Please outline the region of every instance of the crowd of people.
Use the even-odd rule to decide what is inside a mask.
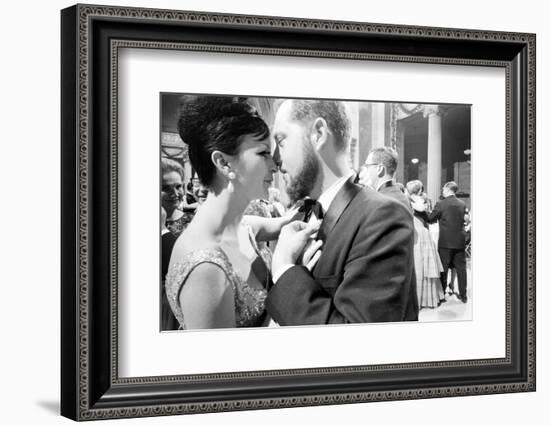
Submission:
[[[161,330],[375,322],[416,321],[421,308],[436,308],[446,300],[447,272],[452,267],[457,273],[460,301],[467,302],[465,255],[465,220],[468,216],[464,203],[456,197],[457,186],[453,181],[444,185],[442,199],[432,207],[419,180],[402,185],[395,181],[398,158],[394,149],[384,147],[372,150],[358,173],[351,169],[348,160],[350,122],[343,104],[337,101],[290,99],[280,103],[272,129],[245,99],[220,96],[186,96],[182,102],[178,124],[181,139],[188,145],[189,160],[196,176],[185,186],[184,170],[176,160],[162,159],[161,218],[162,237]],[[273,187],[273,173],[281,171],[290,203],[287,208],[282,204],[280,191]],[[437,245],[431,235],[428,224],[439,222],[439,240]]]
[[[464,303],[467,303],[466,250],[471,225],[469,212],[465,203],[455,196],[459,187],[453,180],[443,185],[441,198],[432,209],[432,202],[424,191],[424,184],[419,180],[411,180],[404,185],[395,181],[398,159],[397,153],[391,147],[380,147],[370,152],[358,175],[358,182],[400,202],[412,211],[414,226],[414,253],[418,303],[420,308],[435,308],[447,301],[446,294],[456,294],[458,299]],[[436,244],[430,231],[430,224],[438,223],[438,240]],[[454,289],[455,273],[458,277],[458,294]],[[448,270],[454,271],[448,282]]]

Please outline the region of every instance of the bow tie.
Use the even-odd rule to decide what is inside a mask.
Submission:
[[[304,212],[304,222],[308,222],[310,220],[312,212],[316,217],[317,219],[322,220],[323,218],[323,212],[322,205],[316,200],[309,198],[304,198],[306,199],[299,200],[297,204],[301,204],[299,208],[299,212]]]

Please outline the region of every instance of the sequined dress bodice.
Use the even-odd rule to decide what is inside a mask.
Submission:
[[[265,315],[265,301],[268,293],[264,288],[258,289],[249,286],[247,282],[237,275],[225,252],[220,248],[209,248],[188,253],[178,262],[171,265],[166,276],[166,294],[172,310],[182,329],[186,329],[184,317],[179,300],[181,290],[188,276],[198,264],[209,263],[217,265],[223,270],[234,291],[236,327],[254,327],[262,325]]]

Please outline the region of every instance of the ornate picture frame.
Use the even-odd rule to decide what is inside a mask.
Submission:
[[[61,299],[62,338],[61,414],[75,420],[85,420],[242,410],[531,391],[535,391],[535,36],[531,34],[301,19],[83,5],[76,5],[61,12],[62,84],[62,266]],[[117,292],[118,242],[118,166],[117,135],[118,51],[126,47],[152,49],[300,57],[495,67],[505,70],[506,90],[506,191],[506,337],[504,358],[314,368],[146,377],[119,378]]]

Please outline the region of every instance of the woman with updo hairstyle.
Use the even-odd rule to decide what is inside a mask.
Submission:
[[[431,235],[428,227],[423,218],[427,205],[427,199],[422,182],[418,180],[413,180],[406,183],[406,188],[414,213],[413,217],[415,233],[414,234],[414,256],[417,290],[418,304],[419,308],[435,308],[445,301],[444,295],[440,283],[440,275],[443,270],[442,264],[438,253],[437,246]]]
[[[182,329],[203,329],[231,327],[255,327],[267,324],[265,302],[270,281],[269,265],[264,264],[256,242],[276,239],[282,226],[294,219],[289,215],[276,219],[269,219],[243,216],[245,209],[252,200],[267,198],[276,167],[272,157],[268,126],[253,107],[244,99],[225,96],[183,96],[178,124],[179,135],[188,146],[189,159],[201,182],[208,191],[206,199],[197,211],[192,222],[178,239],[174,247],[166,280],[166,292],[172,310]]]

